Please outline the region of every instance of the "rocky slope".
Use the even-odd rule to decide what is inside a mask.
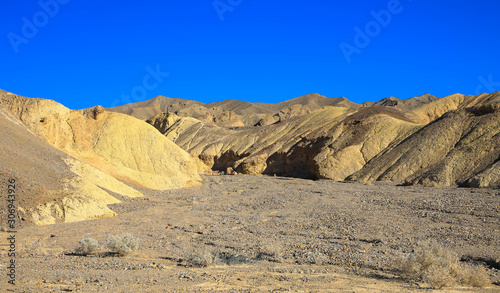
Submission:
[[[401,181],[407,184],[421,184],[429,186],[447,186],[456,184],[480,187],[498,187],[498,164],[494,164],[500,157],[500,103],[474,105],[468,108],[454,110],[446,113],[436,120],[432,122],[400,144],[375,158],[360,171],[348,178],[354,180],[378,180]]]
[[[406,118],[403,113],[395,109],[375,107],[355,111],[345,107],[332,107],[290,119],[285,122],[271,125],[240,130],[234,130],[208,125],[191,118],[181,118],[171,114],[166,118],[161,114],[154,117],[149,121],[185,150],[198,157],[215,170],[226,171],[227,169],[246,174],[257,174],[280,175],[307,178],[325,178],[341,180],[361,168],[373,157],[395,141],[400,141],[420,127]],[[167,125],[159,126],[166,121]]]
[[[0,121],[3,137],[1,150],[0,165],[3,181],[14,176],[20,183],[20,194],[19,215],[27,223],[46,224],[112,216],[116,214],[106,206],[120,201],[110,194],[132,197],[143,196],[140,192],[124,183],[159,190],[199,185],[198,169],[202,164],[159,133],[156,129],[144,122],[124,114],[107,112],[100,106],[89,109],[73,111],[51,100],[26,98],[2,91],[0,95]]]
[[[301,292],[398,292],[498,293],[500,288],[500,219],[498,211],[500,204],[500,190],[474,190],[467,188],[425,188],[420,186],[402,187],[380,182],[371,185],[354,183],[347,184],[330,180],[305,180],[294,178],[263,176],[203,176],[203,186],[165,191],[144,190],[145,198],[124,198],[122,203],[113,206],[119,216],[97,220],[22,229],[17,235],[21,240],[16,261],[19,272],[19,281],[16,292],[266,292],[278,291]],[[418,248],[418,243],[437,243],[460,257],[462,266],[475,265],[472,273],[486,269],[492,283],[483,289],[463,284],[456,288],[445,267],[438,266],[429,270],[437,280],[442,279],[454,287],[432,291],[431,285],[403,275],[400,270],[403,260]],[[72,253],[82,237],[90,237],[104,243],[109,233],[116,235],[128,232],[141,239],[139,250],[123,257],[112,256],[103,244],[95,254],[83,257]],[[446,265],[450,258],[430,258]],[[9,249],[5,246],[0,246],[0,256]]]
[[[99,106],[75,112],[51,100],[25,98],[0,90],[0,127],[2,134],[0,153],[0,179],[4,182],[15,177],[19,185],[18,212],[22,225],[67,222],[117,215],[106,205],[118,203],[123,197],[142,197],[137,187],[160,190],[199,185],[199,173],[210,173],[214,170],[232,173],[278,175],[304,178],[367,181],[390,181],[408,185],[445,186],[455,185],[500,188],[500,93],[471,96],[457,94],[442,98],[426,95],[404,101],[392,97],[376,103],[354,104],[342,98],[330,99],[315,93],[276,104],[252,103],[231,100],[207,104],[191,101],[158,97],[149,101],[113,108],[135,116],[148,122],[121,113],[111,112]],[[5,217],[8,210],[0,208],[0,216]]]
[[[309,95],[276,104],[254,103],[231,101],[210,104],[186,103],[172,107],[176,111],[161,112],[161,107],[155,108],[155,115],[146,120],[162,133],[191,154],[200,158],[206,165],[214,170],[252,174],[280,175],[307,178],[345,179],[366,181],[383,180],[431,186],[463,185],[481,187],[499,187],[498,162],[500,156],[499,113],[500,93],[473,96],[457,94],[440,98],[428,94],[404,101],[393,97],[375,103],[355,104],[343,99],[331,99],[318,95]],[[199,118],[190,105],[223,111],[231,111],[247,127],[229,127]],[[165,105],[172,105],[173,99],[159,97],[147,102],[125,105],[123,109],[132,109],[132,114],[144,110],[145,106],[161,101]],[[262,118],[254,124],[257,116]]]
[[[190,117],[201,121],[207,124],[225,127],[260,126],[272,124],[292,117],[301,116],[329,106],[351,107],[360,106],[343,98],[330,99],[318,94],[311,94],[275,104],[263,103],[251,103],[243,101],[231,100],[204,104],[199,102],[181,99],[170,98],[162,96],[156,97],[150,100],[137,103],[128,104],[106,109],[110,111],[127,114],[137,118],[145,120],[161,113],[172,113],[182,117]]]

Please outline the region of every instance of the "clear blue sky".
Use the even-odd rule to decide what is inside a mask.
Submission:
[[[392,95],[404,99],[427,93],[444,96],[454,93],[473,94],[500,90],[500,38],[500,1],[484,0],[469,1],[393,0],[356,1],[352,0],[218,0],[168,1],[144,0],[140,1],[43,0],[38,1],[4,1],[0,10],[1,55],[0,88],[25,96],[53,99],[73,109],[89,107],[97,104],[108,106],[152,98],[157,95],[190,99],[206,102],[234,99],[251,101],[276,102],[311,93],[317,93],[330,97],[345,97],[354,102],[375,101]]]

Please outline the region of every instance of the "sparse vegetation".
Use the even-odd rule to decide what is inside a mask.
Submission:
[[[80,255],[85,256],[93,254],[98,250],[99,246],[98,241],[94,239],[90,238],[83,238],[83,239],[79,241],[79,245],[75,248],[75,253]]]
[[[184,264],[189,267],[208,267],[212,265],[213,265],[215,257],[213,251],[206,249],[208,248],[204,248],[202,249],[196,249],[192,252],[186,255],[186,257],[184,261]]]
[[[259,243],[259,250],[260,250],[257,257],[259,259],[263,259],[275,262],[279,262],[283,259],[285,251],[284,247],[281,241],[277,240],[273,240],[271,241],[264,241]]]
[[[188,198],[184,201],[184,205],[187,206],[191,206],[195,204],[196,202],[196,198],[194,197],[190,197]]]
[[[485,269],[479,266],[473,266],[466,264],[460,263],[458,255],[453,251],[446,249],[435,243],[422,243],[415,248],[413,253],[401,261],[401,271],[409,278],[425,282],[434,288],[438,289],[460,285],[478,287],[484,287],[490,285],[491,283]]]
[[[130,253],[138,249],[139,245],[140,239],[130,234],[125,234],[120,236],[116,235],[108,235],[106,242],[106,246],[110,251],[122,256]]]
[[[220,253],[216,253],[214,259],[214,263],[228,265],[235,265],[246,264],[252,262],[251,258],[244,254],[229,252],[218,252]]]
[[[218,264],[221,265],[235,265],[246,264],[252,262],[252,259],[247,255],[231,252],[226,251],[222,251],[215,249],[211,249],[204,247],[200,249],[199,248],[186,255],[185,259],[183,261],[184,265],[188,267],[207,267]]]
[[[103,290],[125,292],[143,290],[154,292],[179,291],[200,288],[207,291],[227,290],[240,291],[284,289],[296,292],[313,290],[322,292],[342,287],[344,291],[397,292],[425,292],[432,287],[453,286],[440,291],[492,292],[498,287],[492,284],[483,289],[470,286],[480,286],[485,275],[477,272],[484,267],[493,283],[497,284],[499,264],[497,252],[500,242],[495,236],[498,229],[493,220],[496,215],[500,197],[493,195],[491,190],[476,190],[460,188],[435,189],[412,187],[404,190],[391,184],[378,183],[368,188],[360,184],[322,180],[314,181],[286,178],[277,179],[259,176],[223,176],[221,186],[210,183],[216,176],[204,176],[205,186],[165,192],[153,192],[145,199],[122,200],[122,204],[110,206],[122,215],[117,218],[104,219],[56,228],[41,226],[40,230],[23,228],[19,254],[20,261],[28,261],[33,265],[22,268],[28,278],[17,287],[27,292],[60,291],[86,292]],[[464,272],[452,274],[447,266],[436,265],[427,269],[425,274],[421,273],[422,265],[415,262],[419,251],[412,239],[423,241],[436,241],[445,248],[453,250],[459,255],[452,260]],[[139,250],[122,257],[108,249],[105,242],[108,234],[122,235],[126,232],[141,238]],[[99,240],[99,250],[90,256],[78,256],[74,250],[79,240],[88,237]],[[404,256],[405,261],[412,259],[413,275],[403,276],[396,256]],[[183,204],[184,200],[195,196],[200,202],[191,207]],[[482,211],[480,216],[470,217],[471,209]],[[38,283],[40,288],[36,288],[40,270],[44,274]],[[433,225],[434,221],[452,224]],[[430,259],[432,249],[425,247]],[[464,240],[470,236],[471,242]]]

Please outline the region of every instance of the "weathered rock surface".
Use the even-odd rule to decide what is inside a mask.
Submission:
[[[318,94],[311,94],[275,104],[263,103],[251,103],[243,101],[229,100],[205,104],[200,102],[159,96],[147,101],[135,103],[109,108],[106,110],[127,114],[145,120],[161,113],[172,113],[182,117],[190,117],[201,121],[207,124],[225,127],[231,127],[254,126],[257,124],[261,126],[275,123],[292,117],[301,116],[310,112],[322,109],[328,106],[349,107],[355,107],[360,105],[350,102],[344,98],[328,98]]]
[[[101,106],[78,111],[72,111],[51,100],[35,99],[26,98],[2,91],[0,95],[0,121],[3,135],[2,150],[5,155],[0,157],[3,179],[14,176],[20,180],[25,196],[19,206],[25,220],[37,224],[49,224],[64,221],[68,222],[116,215],[106,205],[120,202],[108,192],[130,197],[143,196],[140,192],[124,183],[160,190],[199,185],[198,161],[159,133],[155,128],[144,122],[124,114],[106,112]]]
[[[428,95],[402,100],[393,97],[374,103],[354,104],[342,98],[332,99],[314,94],[275,104],[251,103],[232,100],[206,104],[192,101],[159,97],[149,101],[113,108],[131,115],[107,111],[99,106],[77,111],[73,111],[51,100],[27,98],[0,91],[0,126],[3,138],[0,150],[0,180],[15,178],[20,186],[18,212],[23,224],[48,224],[106,217],[117,215],[107,205],[120,202],[115,196],[138,197],[143,195],[134,186],[160,190],[199,185],[199,173],[210,173],[214,170],[230,174],[263,174],[318,179],[369,181],[391,181],[409,185],[444,186],[456,185],[485,188],[500,188],[500,93],[471,96],[456,94],[443,98]],[[6,210],[0,210],[1,217],[5,216]]]
[[[498,159],[497,162],[493,164],[484,170],[480,172],[475,176],[465,182],[465,185],[472,187],[481,188],[489,187],[494,188],[500,188],[500,162]]]
[[[470,178],[486,169],[500,157],[500,111],[494,110],[491,105],[485,105],[451,111],[429,124],[394,148],[378,156],[370,162],[360,171],[348,178],[354,180],[382,180],[402,182],[409,184],[422,184],[428,186],[446,186],[458,184],[465,184]],[[478,177],[473,185],[484,187],[491,186],[484,180],[494,181],[491,177],[495,172],[491,172],[489,176]]]
[[[179,117],[174,114],[159,114],[148,121],[180,146],[193,155],[198,157],[213,169],[223,171],[229,167],[241,173],[250,174],[271,174],[312,178],[327,178],[341,180],[363,167],[365,163],[393,142],[402,140],[420,126],[408,120],[400,110],[377,107],[356,111],[346,107],[328,107],[330,108],[315,111],[309,114],[289,119],[285,122],[259,127],[255,127],[237,130],[208,125],[196,119]]]
[[[403,101],[393,97],[372,104],[356,105],[342,99],[329,99],[316,95],[310,95],[277,104],[269,104],[228,101],[232,110],[236,110],[242,121],[247,121],[247,116],[254,117],[263,108],[272,111],[252,127],[222,127],[190,117],[181,117],[171,112],[158,114],[146,120],[170,139],[194,156],[198,157],[213,170],[225,171],[229,168],[238,172],[248,174],[271,174],[307,178],[345,179],[366,181],[379,180],[434,186],[465,185],[483,187],[498,187],[498,165],[493,165],[500,157],[500,126],[499,111],[500,93],[471,96],[456,94],[443,98],[438,98],[429,94]]]

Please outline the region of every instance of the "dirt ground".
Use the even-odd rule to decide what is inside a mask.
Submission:
[[[236,175],[232,176],[204,176],[204,186],[167,191],[140,190],[147,196],[140,198],[120,198],[123,202],[110,207],[120,215],[114,218],[23,228],[16,234],[16,286],[8,285],[6,274],[9,261],[6,244],[9,233],[1,232],[0,291],[29,292],[318,292],[431,292],[429,285],[403,278],[398,270],[401,257],[411,252],[418,242],[432,240],[458,253],[464,261],[485,267],[493,284],[485,289],[456,287],[443,292],[500,292],[500,191],[487,189],[406,187],[385,183],[366,184],[323,180],[317,181],[278,177]],[[112,255],[103,244],[109,234],[119,235],[129,233],[141,239],[139,249],[123,257]],[[73,254],[78,241],[87,237],[97,239],[101,245],[96,255],[82,256]]]

